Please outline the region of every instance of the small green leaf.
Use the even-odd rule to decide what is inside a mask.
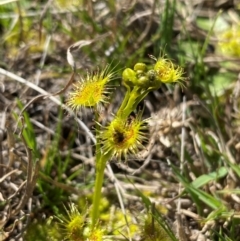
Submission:
[[[214,181],[215,180],[226,176],[228,172],[228,169],[225,167],[220,167],[222,168],[218,168],[220,169],[216,171],[211,173],[202,175],[193,181],[192,184],[194,188],[198,188],[203,186],[210,182],[210,181]]]

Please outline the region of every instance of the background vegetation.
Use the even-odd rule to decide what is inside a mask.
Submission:
[[[85,109],[74,115],[60,105],[66,101],[69,90],[63,91],[60,95],[44,98],[38,94],[52,94],[61,90],[71,77],[71,69],[66,60],[66,51],[74,42],[92,40],[89,44],[76,51],[78,74],[76,81],[88,71],[95,71],[105,67],[108,62],[119,71],[115,84],[116,93],[111,97],[110,104],[105,105],[101,112],[101,118],[105,124],[122,100],[121,71],[126,67],[132,68],[136,62],[153,63],[149,55],[160,56],[164,55],[184,67],[186,80],[184,89],[177,85],[163,85],[160,90],[151,93],[143,104],[145,108],[144,117],[151,117],[149,124],[149,141],[145,149],[135,157],[130,156],[127,162],[112,161],[106,171],[104,197],[101,203],[101,224],[106,226],[105,240],[240,240],[239,210],[240,206],[239,187],[240,169],[239,165],[240,157],[239,101],[240,91],[239,69],[240,51],[239,6],[236,1],[188,0],[184,1],[168,0],[104,1],[68,0],[28,1],[1,0],[0,5],[0,188],[0,240],[63,240],[64,230],[58,228],[60,220],[68,217],[66,211],[71,203],[75,203],[80,213],[86,213],[91,203],[94,183],[94,147],[89,130],[94,126],[92,110]],[[156,228],[151,236],[147,225],[154,223],[147,213],[153,208],[157,209],[154,217],[159,225],[168,224],[168,235],[162,238]]]

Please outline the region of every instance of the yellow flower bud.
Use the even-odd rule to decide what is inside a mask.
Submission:
[[[164,83],[171,83],[180,82],[184,80],[183,73],[184,73],[182,68],[179,66],[174,65],[171,60],[164,58],[159,58],[154,66],[154,70],[156,71],[156,78],[160,81]]]
[[[136,72],[133,70],[129,68],[127,68],[123,71],[122,75],[123,83],[127,86],[132,87],[137,83],[137,79]]]
[[[142,76],[138,78],[137,85],[142,88],[148,88],[149,86],[149,78],[147,76],[143,75]]]
[[[146,64],[142,63],[137,63],[136,65],[135,63],[134,70],[135,71],[137,72],[135,73],[141,73],[145,72],[147,67]]]

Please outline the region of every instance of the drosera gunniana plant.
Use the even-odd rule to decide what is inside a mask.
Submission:
[[[88,224],[92,231],[89,233],[88,240],[94,240],[89,237],[99,237],[99,208],[101,197],[101,193],[104,177],[104,172],[107,162],[115,157],[119,160],[127,160],[128,154],[136,155],[140,149],[144,148],[143,143],[147,140],[146,132],[148,119],[142,121],[143,110],[136,111],[139,103],[146,97],[149,92],[159,89],[162,83],[181,83],[184,81],[183,70],[180,66],[174,65],[171,60],[164,57],[157,58],[150,56],[157,62],[152,66],[148,66],[143,63],[136,63],[133,69],[129,68],[124,69],[122,73],[122,84],[127,88],[121,104],[118,110],[114,115],[112,121],[105,126],[99,125],[98,114],[95,114],[96,132],[96,174],[93,201],[92,207],[90,208],[91,220]],[[111,93],[114,89],[108,87],[110,82],[116,77],[116,71],[111,70],[109,65],[102,71],[90,74],[88,73],[85,78],[75,84],[73,90],[70,92],[66,104],[75,111],[88,106],[98,113],[98,106],[107,102],[107,95]],[[132,112],[137,112],[135,118],[130,117]]]

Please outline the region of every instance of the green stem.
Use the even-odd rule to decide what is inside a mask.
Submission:
[[[112,152],[109,152],[105,155],[101,155],[100,154],[99,159],[96,160],[96,177],[94,191],[93,199],[92,216],[92,229],[94,229],[95,228],[99,218],[99,209],[101,197],[101,193],[103,182],[104,176],[104,172],[106,165],[107,161],[110,159]]]
[[[127,104],[131,95],[130,95],[131,93],[130,88],[127,86],[126,85],[127,91],[121,105],[118,110],[116,116],[120,116],[122,114],[123,110]]]
[[[99,118],[99,115],[97,109],[95,109],[95,121],[96,125],[95,123],[96,135],[96,163],[98,159],[99,160],[101,155],[100,146],[99,135],[100,137],[100,126],[98,122]]]
[[[137,98],[134,104],[133,103],[133,107],[132,107],[134,111],[136,109],[138,104],[146,97],[151,90],[146,90],[140,94]]]
[[[130,114],[134,111],[139,103],[143,98],[143,96],[146,96],[145,91],[141,93],[142,90],[138,87],[134,87],[132,91],[131,91],[129,95],[130,97],[121,114],[121,118],[126,119],[127,119]]]

